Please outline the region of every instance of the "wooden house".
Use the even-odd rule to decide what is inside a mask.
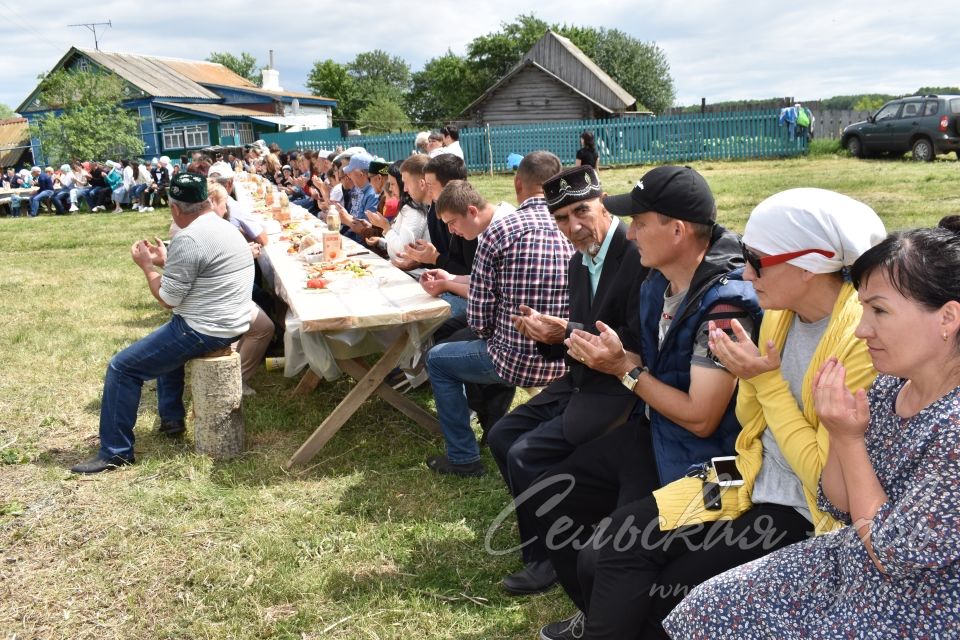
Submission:
[[[578,120],[616,117],[629,110],[636,104],[636,100],[568,39],[552,31],[548,32],[528,51],[517,65],[462,112],[461,118],[472,126],[540,123],[550,121]]]
[[[332,126],[332,108],[336,106],[336,100],[303,93],[284,91],[279,85],[278,71],[271,69],[263,70],[264,87],[260,87],[220,64],[210,62],[82,49],[72,47],[51,70],[96,70],[120,77],[125,85],[123,107],[138,113],[145,157],[167,155],[176,158],[190,150],[221,144],[240,145],[250,143],[268,133],[328,128]],[[39,102],[39,85],[16,111],[31,121],[55,110]],[[34,157],[42,158],[39,139],[32,141]]]

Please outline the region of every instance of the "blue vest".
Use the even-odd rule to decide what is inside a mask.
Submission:
[[[684,299],[664,339],[662,346],[658,347],[658,326],[663,307],[664,294],[670,282],[658,271],[652,271],[650,277],[642,285],[640,294],[641,346],[643,361],[657,380],[685,392],[689,392],[691,363],[696,332],[707,312],[717,303],[728,303],[744,309],[753,319],[755,328],[759,328],[762,315],[752,284],[742,280],[742,268],[714,279],[702,295]],[[741,427],[735,415],[736,395],[735,391],[715,433],[707,438],[699,437],[650,408],[650,424],[653,448],[661,484],[666,484],[683,476],[691,465],[707,461],[712,457],[733,455],[735,442]]]

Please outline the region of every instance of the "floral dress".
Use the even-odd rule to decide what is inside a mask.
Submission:
[[[867,451],[879,480],[889,498],[873,519],[871,539],[874,552],[887,574],[879,572],[851,526],[791,546],[717,576],[694,589],[664,621],[664,627],[673,639],[849,639],[960,638],[960,386],[909,419],[901,419],[893,409],[904,380],[880,375],[869,393],[871,420],[866,436]],[[820,487],[818,507],[849,525],[851,517],[827,501]]]

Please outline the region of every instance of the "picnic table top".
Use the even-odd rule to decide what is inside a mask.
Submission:
[[[446,302],[428,295],[416,280],[367,248],[341,235],[344,252],[350,261],[363,263],[367,267],[368,275],[357,275],[349,271],[329,273],[323,277],[330,283],[323,289],[311,289],[306,286],[308,278],[307,263],[299,252],[290,252],[291,242],[278,233],[273,233],[260,255],[270,261],[277,292],[301,321],[303,331],[310,332],[351,329],[376,329],[422,321],[440,319],[449,315],[450,307]],[[307,213],[291,204],[294,217],[307,216],[302,225],[317,225],[318,233],[324,226]]]

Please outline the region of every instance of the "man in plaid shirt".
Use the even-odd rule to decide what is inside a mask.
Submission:
[[[447,454],[427,459],[428,467],[437,472],[469,476],[481,476],[485,471],[480,459],[479,448],[471,427],[464,383],[504,383],[520,387],[545,386],[565,372],[565,363],[543,359],[533,340],[520,334],[511,320],[520,303],[563,318],[568,315],[567,265],[574,248],[557,228],[542,197],[529,198],[517,209],[505,204],[495,206],[489,203],[466,181],[453,181],[445,187],[437,203],[438,215],[454,234],[479,241],[469,282],[468,301],[468,323],[478,336],[477,340],[439,344],[430,350],[426,364],[434,390],[437,412],[445,436]],[[462,276],[456,278],[461,286],[467,284]]]

